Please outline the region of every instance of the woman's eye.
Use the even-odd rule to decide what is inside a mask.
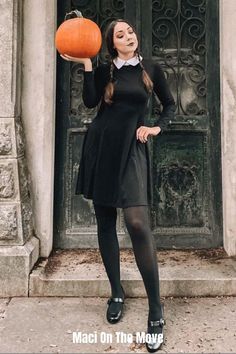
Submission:
[[[116,37],[120,39],[124,37],[122,36],[118,36],[119,37]]]

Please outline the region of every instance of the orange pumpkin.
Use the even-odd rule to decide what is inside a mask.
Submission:
[[[57,50],[61,54],[66,54],[74,57],[83,58],[90,58],[96,56],[99,51],[101,47],[102,41],[101,31],[96,23],[88,19],[82,17],[77,17],[64,21],[59,27],[56,33],[55,42]]]

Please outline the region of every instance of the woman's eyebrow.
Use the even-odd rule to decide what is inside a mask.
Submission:
[[[123,30],[120,30],[115,33],[123,32]],[[127,30],[131,28],[132,27],[128,27]]]

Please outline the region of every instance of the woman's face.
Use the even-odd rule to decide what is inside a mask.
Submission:
[[[119,22],[115,25],[113,35],[113,41],[114,47],[117,51],[119,56],[125,56],[133,54],[134,56],[134,51],[136,50],[138,46],[138,42],[137,37],[135,33],[130,25],[124,22]]]

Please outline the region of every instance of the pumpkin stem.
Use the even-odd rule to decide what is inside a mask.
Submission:
[[[76,9],[72,11],[68,13],[67,12],[64,19],[66,20],[77,17],[82,18],[83,16],[81,12],[78,10]]]

